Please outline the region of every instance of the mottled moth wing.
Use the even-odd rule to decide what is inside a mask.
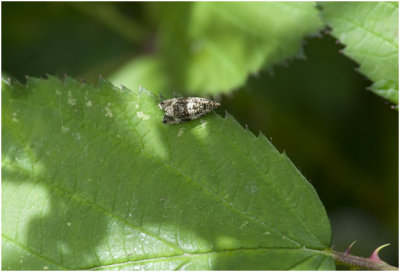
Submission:
[[[167,124],[178,124],[184,122],[181,119],[165,115],[163,117],[162,123]]]
[[[163,119],[163,123],[170,124],[176,124],[185,122],[199,118],[211,112],[216,107],[220,106],[220,103],[210,100],[204,98],[194,97],[187,97],[185,98],[178,98],[168,99],[163,101],[159,103],[159,107],[165,111],[165,114]]]

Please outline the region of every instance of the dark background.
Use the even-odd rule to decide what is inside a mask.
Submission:
[[[294,163],[314,186],[329,215],[334,233],[332,249],[343,252],[352,241],[358,240],[351,253],[368,257],[377,246],[391,242],[391,247],[383,249],[380,254],[381,258],[392,265],[398,266],[398,113],[388,102],[365,89],[373,83],[356,71],[358,65],[339,52],[344,47],[324,31],[319,37],[305,38],[303,48],[306,58],[290,60],[286,65],[278,65],[249,78],[246,85],[221,98],[223,106],[218,112],[223,116],[225,110],[234,116],[243,126],[247,125],[256,135],[262,131],[280,151],[285,151]],[[148,54],[157,54],[157,31],[159,23],[148,10],[150,3],[102,3],[84,4],[75,2],[65,3],[6,3],[2,2],[2,75],[25,82],[25,75],[43,77],[47,74],[61,76],[67,74],[76,78],[95,82],[100,74],[106,77],[116,71],[129,60]],[[166,3],[160,8],[169,8]],[[163,90],[151,90],[157,93]]]

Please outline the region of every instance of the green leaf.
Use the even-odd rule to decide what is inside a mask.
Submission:
[[[323,26],[314,3],[244,2],[197,2],[195,3],[162,3],[152,9],[158,19],[159,29],[158,39],[160,52],[160,63],[164,74],[168,76],[168,88],[178,92],[184,91],[198,95],[228,93],[244,84],[250,75],[294,57],[302,57],[301,42],[304,36],[314,34]],[[128,84],[132,81],[127,77],[123,84],[129,87],[136,87]],[[130,66],[126,66],[123,73],[128,75]]]
[[[160,62],[157,57],[151,56],[145,56],[133,59],[127,63],[120,69],[116,72],[106,78],[109,80],[115,85],[122,85],[127,87],[131,89],[135,89],[139,86],[142,86],[147,89],[153,90],[157,94],[161,93],[167,95],[171,95],[174,91],[165,89],[167,85],[167,81],[166,74],[162,71],[162,67]]]
[[[370,87],[372,91],[393,103],[398,105],[398,3],[394,2],[347,2],[341,3],[337,2],[321,3],[323,7],[323,17],[332,28],[332,34],[342,42],[346,47],[343,52],[347,56],[351,58],[360,64],[360,72],[366,76],[375,83]]]
[[[261,269],[265,270],[292,269],[334,269],[334,264],[330,254],[331,229],[326,213],[314,189],[284,154],[280,154],[264,136],[257,137],[243,128],[230,116],[223,118],[214,113],[201,119],[178,125],[165,125],[161,123],[163,112],[157,106],[159,100],[146,90],[133,91],[117,88],[101,79],[97,87],[79,83],[69,78],[62,82],[52,76],[48,80],[29,78],[26,86],[3,81],[2,102],[2,269],[23,270],[60,269],[126,269],[130,270],[211,269]]]

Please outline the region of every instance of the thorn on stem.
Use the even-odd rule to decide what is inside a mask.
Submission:
[[[381,246],[376,249],[375,250],[371,255],[369,258],[369,259],[377,262],[381,262],[381,259],[380,259],[378,254],[381,249],[390,245],[390,243],[386,244],[385,244]]]
[[[352,242],[348,247],[344,253],[345,254],[349,254],[351,249],[353,246],[357,241],[358,240],[356,240]]]

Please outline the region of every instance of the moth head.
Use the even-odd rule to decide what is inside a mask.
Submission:
[[[162,101],[157,105],[161,108],[159,109],[163,109],[161,110],[165,109],[165,107],[169,106],[166,104],[169,104],[165,101]]]
[[[172,103],[171,99],[167,99],[167,100],[162,101],[157,105],[161,108],[159,109],[165,110],[169,105],[170,107]]]

